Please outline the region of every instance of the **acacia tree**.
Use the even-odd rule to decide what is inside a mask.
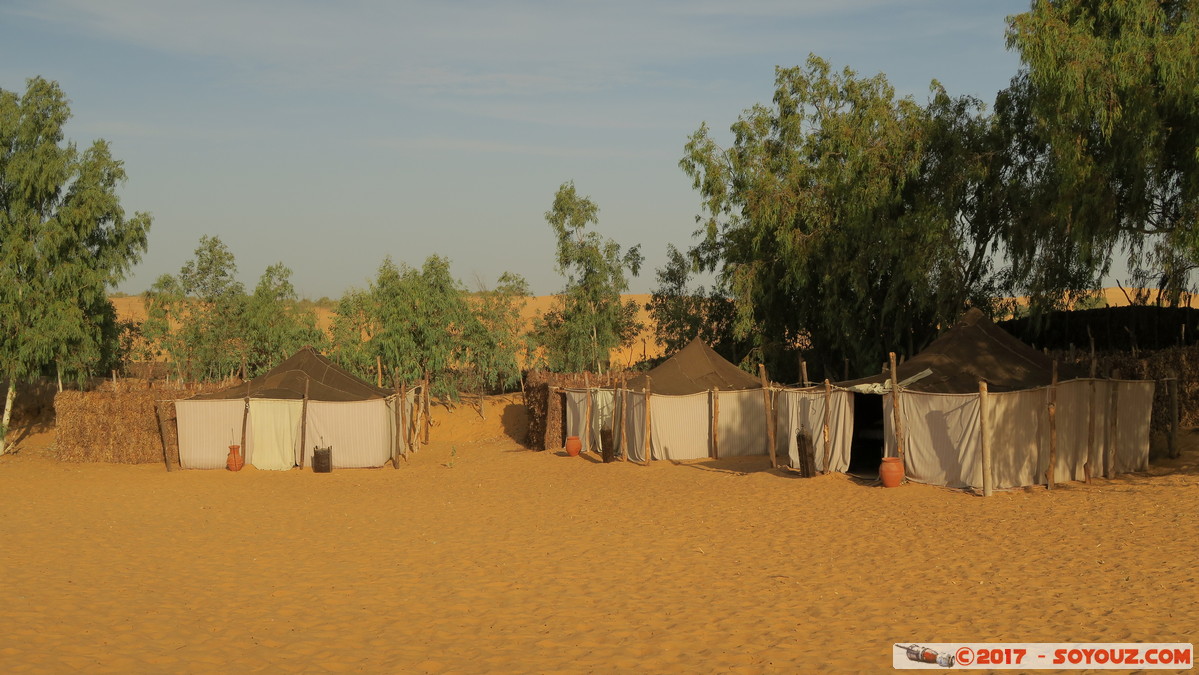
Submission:
[[[315,311],[301,309],[298,304],[295,290],[290,280],[292,271],[280,262],[265,269],[254,291],[247,300],[243,317],[243,339],[247,368],[247,376],[252,377],[268,370],[304,346],[311,346],[319,350],[326,342],[325,333],[318,328]]]
[[[1060,296],[1063,291],[1088,291],[1109,267],[1115,250],[1128,249],[1130,268],[1142,281],[1152,277],[1168,301],[1176,303],[1189,286],[1189,273],[1199,262],[1199,87],[1199,4],[1193,0],[1034,0],[1029,12],[1009,18],[1008,46],[1019,51],[1024,66],[996,104],[1008,134],[1014,222],[1009,244],[1019,275],[1030,280],[1029,291],[1041,297]]]
[[[195,257],[184,264],[178,275],[161,275],[146,294],[147,319],[143,324],[143,335],[157,346],[158,355],[169,353],[179,375],[193,380],[216,379],[226,376],[240,368],[244,352],[243,331],[246,298],[243,285],[235,279],[237,267],[234,254],[217,236],[203,235],[194,253]]]
[[[561,185],[545,218],[557,238],[557,270],[568,278],[566,286],[555,308],[540,319],[535,328],[533,344],[542,348],[545,362],[552,370],[580,371],[591,367],[601,373],[608,362],[610,349],[630,343],[641,327],[637,321],[637,305],[632,301],[622,304],[620,295],[628,289],[627,273],[636,276],[643,261],[639,244],[622,253],[620,244],[586,228],[598,224],[598,206],[587,197],[579,196],[572,181]]]
[[[691,286],[691,279],[697,268],[695,261],[672,245],[668,245],[666,265],[656,271],[657,285],[646,308],[652,318],[657,342],[662,345],[666,354],[677,352],[697,336],[723,356],[734,362],[740,361],[751,347],[744,341],[736,340],[733,333],[734,305],[718,284],[709,289],[702,286]]]
[[[985,193],[991,170],[982,165],[975,176],[954,176],[951,170],[976,151],[986,155],[986,147],[938,143],[938,135],[976,128],[984,143],[985,119],[973,126],[961,123],[978,111],[972,102],[950,99],[934,82],[932,106],[922,107],[909,98],[898,99],[883,75],[862,79],[848,68],[836,74],[824,60],[810,55],[805,68],[777,68],[774,107],[759,105],[747,110],[732,127],[734,144],[726,150],[713,141],[705,124],[690,138],[680,164],[702,196],[701,242],[691,251],[704,269],[718,271],[736,306],[735,335],[756,341],[768,361],[792,345],[811,343],[831,370],[847,357],[859,372],[872,370],[890,348],[912,353],[932,338],[938,325],[950,324],[968,303],[985,299],[991,273],[986,239],[976,239],[975,220],[961,216],[970,206],[967,200]],[[952,189],[932,190],[948,173],[955,177]],[[929,154],[939,147],[945,155]]]
[[[492,289],[481,289],[473,295],[471,301],[476,320],[470,323],[471,329],[465,337],[468,345],[472,382],[478,388],[508,387],[520,382],[521,372],[518,357],[522,349],[523,322],[521,312],[529,295],[528,284],[522,276],[505,271]]]
[[[44,367],[54,363],[83,375],[99,361],[106,337],[104,322],[88,318],[107,304],[106,290],[120,280],[146,249],[151,216],[139,212],[128,218],[115,191],[126,178],[122,163],[112,157],[106,141],[98,140],[81,153],[72,142],[64,144],[63,126],[70,116],[68,101],[57,83],[37,77],[27,80],[24,95],[0,89],[0,375],[8,384],[0,430],[0,455],[5,451],[4,434],[10,421],[19,382],[38,375]]]

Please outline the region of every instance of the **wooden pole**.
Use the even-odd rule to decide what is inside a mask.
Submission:
[[[644,394],[645,399],[644,426],[643,460],[646,465],[651,461],[652,456],[651,435],[651,409],[652,387],[652,378],[646,375],[646,388]]]
[[[397,402],[397,409],[399,418],[399,422],[397,428],[397,443],[403,442],[400,452],[407,460],[408,440],[408,427],[407,412],[406,408],[407,404],[407,394],[406,383],[401,381],[399,384],[399,399]]]
[[[1054,360],[1052,366],[1052,379],[1048,394],[1049,446],[1048,461],[1045,475],[1047,490],[1052,490],[1054,486],[1057,450],[1057,436],[1056,413],[1058,378],[1058,362]]]
[[[620,424],[620,453],[622,461],[628,461],[627,434],[628,411],[627,380],[622,376],[620,391],[620,403],[621,407]]]
[[[824,412],[823,429],[824,451],[824,462],[823,473],[828,474],[831,470],[831,384],[829,380],[825,378],[824,383],[825,392],[824,395]]]
[[[382,372],[381,355],[376,355],[377,367],[377,386],[381,389],[383,380],[382,377]]]
[[[900,389],[897,370],[896,355],[893,351],[889,353],[890,366],[890,376],[892,383],[893,421],[893,425],[896,442],[896,456],[900,458],[902,465],[904,462],[904,444],[902,420],[900,404]]]
[[[243,460],[248,460],[248,456],[246,444],[247,438],[247,429],[248,417],[250,406],[250,384],[247,380],[246,387],[246,395],[244,399],[243,419],[241,429],[240,444],[241,455]]]
[[[1167,380],[1168,391],[1170,402],[1170,430],[1168,440],[1168,456],[1171,458],[1177,458],[1180,454],[1177,443],[1177,435],[1179,423],[1179,410],[1178,379],[1176,375]]]
[[[984,380],[979,382],[979,392],[980,436],[981,448],[983,495],[987,497],[993,495],[992,453],[989,434],[990,430],[988,386]]]
[[[582,444],[582,451],[585,453],[590,451],[591,427],[592,401],[592,397],[588,374],[584,371],[584,382],[586,394],[585,414],[583,422],[584,426]]]
[[[1084,466],[1084,479],[1087,484],[1091,483],[1092,475],[1092,468],[1091,459],[1095,454],[1095,445],[1096,403],[1097,394],[1095,379],[1090,379],[1089,385],[1088,435],[1087,446],[1087,456]]]
[[[715,389],[709,389],[709,413],[710,451],[709,456],[713,459],[718,459],[717,440],[718,401]]]
[[[808,371],[806,362],[801,355],[800,359],[801,377],[802,386],[807,387],[809,384]]]
[[[772,408],[771,393],[766,371],[764,364],[759,363],[759,373],[764,399],[768,452],[772,469],[778,468],[775,453],[775,430],[772,424]]]
[[[1119,376],[1118,371],[1113,371],[1112,378],[1109,382],[1111,387],[1109,412],[1109,440],[1105,460],[1104,477],[1110,479],[1116,475],[1115,464],[1118,427],[1118,385],[1116,380]]]
[[[173,470],[169,457],[167,434],[165,427],[165,423],[163,419],[161,402],[155,402],[155,411],[160,433],[160,438],[162,443],[164,464],[168,472],[174,471]]]
[[[302,402],[301,421],[301,426],[300,449],[298,465],[301,470],[304,468],[304,454],[306,446],[307,411],[309,398],[309,392],[310,378],[305,377],[305,388]]]
[[[429,374],[426,369],[424,372],[423,395],[424,402],[423,407],[423,444],[428,445],[430,441],[431,411],[430,407],[429,378]]]

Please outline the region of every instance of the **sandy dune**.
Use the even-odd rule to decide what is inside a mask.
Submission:
[[[432,442],[397,470],[172,472],[158,465],[59,464],[28,451],[0,458],[0,493],[8,496],[0,526],[0,671],[8,673],[313,672],[536,673],[881,671],[889,668],[893,641],[1199,641],[1199,443],[1190,435],[1183,458],[1144,474],[1057,489],[1004,492],[990,499],[916,485],[884,490],[837,475],[805,480],[767,469],[765,458],[646,467],[525,451],[512,439],[524,436],[518,396],[490,399],[486,422],[467,404],[438,414]]]

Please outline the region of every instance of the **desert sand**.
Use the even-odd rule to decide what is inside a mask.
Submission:
[[[296,672],[527,673],[880,671],[889,669],[893,642],[1199,641],[1199,434],[1188,432],[1183,458],[1157,464],[1147,473],[1062,487],[1001,492],[986,499],[959,491],[911,484],[889,490],[837,474],[809,479],[769,468],[766,458],[642,466],[523,449],[524,412],[518,396],[489,398],[486,421],[469,404],[437,412],[432,442],[395,469],[267,472],[167,471],[160,465],[63,464],[44,456],[45,433],[22,440],[18,454],[0,457],[0,493],[6,497],[0,527],[0,669],[4,673],[205,673]]]

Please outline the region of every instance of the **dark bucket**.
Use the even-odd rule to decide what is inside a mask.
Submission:
[[[323,448],[318,447],[314,449],[312,461],[312,468],[315,473],[329,473],[332,471],[331,446]]]

